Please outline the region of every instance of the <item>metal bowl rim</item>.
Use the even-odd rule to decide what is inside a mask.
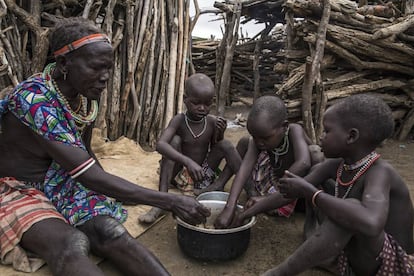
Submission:
[[[256,223],[256,217],[252,215],[249,222],[241,226],[233,228],[223,229],[212,229],[202,228],[189,224],[182,220],[178,217],[176,217],[176,220],[178,224],[186,228],[199,232],[210,234],[226,234],[239,232],[250,228]],[[201,200],[200,203],[202,203],[206,201],[213,203],[226,203],[225,201],[213,200]],[[240,205],[237,205],[238,208],[244,208]]]
[[[200,198],[210,195],[218,194],[221,195],[226,195],[224,196],[229,197],[230,193],[222,191],[211,191],[203,193],[202,193],[197,196],[196,198],[199,202]],[[218,199],[200,199],[203,200],[216,200]],[[217,200],[219,201],[221,201],[221,200]]]

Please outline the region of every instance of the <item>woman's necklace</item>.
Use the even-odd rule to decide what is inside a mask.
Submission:
[[[91,107],[89,113],[87,113],[87,100],[85,97],[81,96],[81,106],[77,112],[73,111],[68,101],[60,90],[58,86],[54,80],[52,78],[52,83],[58,95],[58,96],[63,102],[74,119],[76,123],[80,130],[82,130],[85,126],[89,125],[94,122],[97,116],[98,112],[98,104],[96,100],[91,101]]]
[[[335,185],[335,197],[339,197],[339,185],[344,186],[344,187],[348,186],[348,187],[345,193],[342,197],[344,199],[347,197],[353,187],[354,184],[372,165],[380,156],[380,154],[379,154],[374,151],[373,151],[365,157],[357,162],[353,164],[347,166],[351,166],[359,168],[359,170],[358,170],[350,181],[345,183],[341,179],[342,174],[345,169],[346,171],[344,162],[343,160],[338,168]],[[363,163],[361,163],[361,160],[363,160]]]
[[[274,167],[277,169],[279,169],[282,165],[280,161],[279,167],[276,167],[279,161],[279,157],[285,155],[289,150],[289,138],[288,136],[289,132],[289,128],[288,128],[285,133],[285,135],[283,139],[283,143],[279,147],[272,149],[271,153],[272,152],[274,156]]]
[[[51,63],[46,66],[43,77],[48,83],[48,85],[52,91],[56,93],[58,97],[57,97],[61,102],[67,109],[73,118],[78,128],[81,132],[86,126],[94,122],[97,116],[98,112],[98,103],[96,100],[92,100],[90,109],[88,114],[87,110],[88,108],[87,98],[80,95],[80,103],[76,111],[72,110],[71,106],[66,98],[60,90],[56,82],[52,77],[52,73],[55,67],[55,63]]]
[[[194,138],[196,139],[203,135],[206,130],[207,123],[206,116],[201,119],[198,121],[192,120],[188,118],[187,113],[184,114],[185,118],[185,122],[188,129]],[[199,134],[195,134],[192,128],[190,127],[189,122],[195,123],[199,123],[204,122],[204,124],[203,128]]]

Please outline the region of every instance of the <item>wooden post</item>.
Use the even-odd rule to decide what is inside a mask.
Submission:
[[[312,118],[312,93],[315,82],[316,77],[320,74],[320,67],[324,54],[324,47],[326,35],[327,25],[329,24],[330,10],[330,4],[329,0],[324,0],[323,5],[323,11],[321,19],[319,25],[318,29],[318,33],[315,50],[313,57],[307,60],[305,73],[304,82],[302,90],[302,116],[303,118],[305,131],[314,143],[317,142],[313,119]]]

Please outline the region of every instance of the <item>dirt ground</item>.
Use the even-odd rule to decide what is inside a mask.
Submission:
[[[139,241],[151,250],[160,260],[171,274],[179,276],[196,275],[259,275],[268,269],[276,265],[286,258],[302,241],[302,229],[305,216],[301,213],[295,213],[290,219],[270,217],[266,215],[258,215],[256,224],[251,229],[250,243],[246,252],[240,257],[234,260],[222,262],[207,262],[195,260],[183,254],[179,247],[177,240],[176,223],[172,216],[168,215],[149,229],[145,233],[138,237]],[[414,199],[414,172],[413,168],[414,158],[414,141],[406,141],[402,142],[391,140],[378,150],[386,160],[392,163],[401,174],[409,187],[413,201]],[[233,120],[239,112],[246,119],[249,110],[243,105],[238,105],[226,111],[226,119]],[[226,137],[236,143],[240,137],[248,134],[244,127],[238,128],[229,128],[226,132]],[[100,264],[107,275],[121,275],[107,261]],[[315,268],[300,275],[332,275],[329,273]],[[157,158],[148,156],[146,162],[158,162]],[[226,188],[230,187],[230,181]]]

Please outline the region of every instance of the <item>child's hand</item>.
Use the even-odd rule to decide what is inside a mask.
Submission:
[[[296,175],[288,171],[285,171],[285,173],[284,177],[279,179],[279,183],[277,186],[280,193],[286,198],[297,198],[304,197],[305,194],[304,191],[309,188],[314,186],[308,182],[303,178]]]
[[[227,127],[227,121],[222,117],[218,117],[217,115],[216,120],[216,127],[214,132],[213,143],[214,144],[224,139],[224,133]]]
[[[203,180],[204,176],[203,168],[198,164],[195,162],[191,160],[187,166],[186,166],[191,178],[194,182],[195,183]]]
[[[229,228],[230,224],[231,225],[234,215],[234,211],[230,208],[225,207],[221,213],[219,214],[214,223],[214,227],[217,229],[222,229]]]
[[[251,196],[245,204],[244,209],[246,210],[252,207],[265,197],[259,196],[253,196],[252,198]]]

